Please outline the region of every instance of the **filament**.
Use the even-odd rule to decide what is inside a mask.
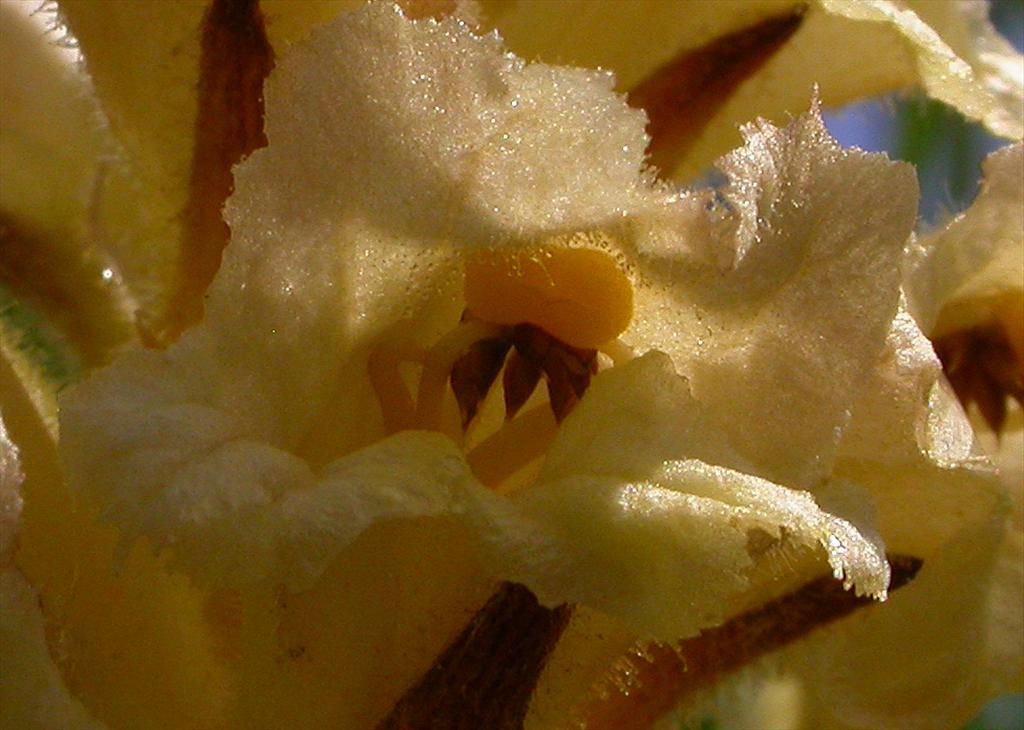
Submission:
[[[368,363],[369,378],[382,410],[385,428],[388,434],[417,428],[416,408],[408,387],[402,378],[399,368],[401,364],[408,362],[424,362],[428,356],[425,349],[411,341],[397,341],[377,346],[370,353]]]
[[[495,432],[482,441],[466,455],[467,460],[475,476],[486,486],[496,488],[517,471],[545,453],[557,430],[558,426],[548,404],[544,403],[527,410],[514,419],[506,422]]]
[[[444,336],[429,350],[426,356],[420,380],[415,412],[415,419],[419,428],[430,430],[440,430],[441,412],[448,379],[456,360],[463,355],[477,341],[491,337],[501,332],[499,327],[476,320],[471,320],[462,323]]]

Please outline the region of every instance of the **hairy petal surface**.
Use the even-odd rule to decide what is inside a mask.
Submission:
[[[624,448],[642,461],[634,477],[624,461],[603,472],[593,448],[556,447],[552,460],[595,462],[592,473],[560,474],[556,465],[519,502],[481,489],[447,437],[410,432],[383,440],[379,425],[358,417],[317,445],[322,424],[369,393],[365,366],[367,349],[416,311],[417,336],[441,335],[459,316],[457,250],[533,241],[548,234],[615,227],[626,219],[674,220],[674,198],[651,185],[643,170],[643,117],[625,108],[605,74],[526,65],[502,51],[496,36],[475,36],[456,18],[410,24],[393,8],[374,4],[321,30],[282,63],[269,91],[268,146],[241,168],[228,215],[236,237],[208,299],[206,320],[165,352],[135,351],[64,398],[63,450],[74,487],[121,527],[125,540],[144,536],[206,585],[238,587],[266,580],[307,588],[375,522],[453,515],[486,539],[479,547],[499,577],[529,576],[547,601],[592,600],[644,632],[668,638],[715,620],[715,601],[741,586],[749,530],[790,531],[795,544],[823,544],[838,571],[869,593],[883,593],[886,567],[878,551],[848,525],[821,512],[810,497],[726,468],[701,467],[693,458],[740,465],[727,439],[678,383],[666,394],[643,382],[668,378],[665,359],[642,360],[612,381],[647,394],[631,423],[666,423],[674,419],[657,401],[678,399],[682,418],[669,435],[701,434],[704,445],[685,453]],[[613,540],[576,563],[594,586],[579,591],[564,585],[564,568],[582,548],[565,521],[575,512],[605,515]],[[695,583],[670,565],[681,548],[700,557],[713,537],[720,540],[723,584],[696,603]],[[646,601],[605,600],[607,563],[647,559],[665,569],[636,577]],[[809,173],[820,141],[793,133],[794,169]],[[576,420],[586,430],[617,408],[595,397],[595,417]],[[675,604],[652,600],[667,591],[687,596]],[[769,273],[744,279],[770,289]],[[688,537],[677,523],[689,525],[707,541]],[[669,605],[687,606],[677,617],[668,617]],[[766,186],[770,171],[751,165]],[[565,440],[586,443],[567,426]],[[661,463],[670,458],[682,461],[667,472]],[[633,547],[621,554],[614,540]]]
[[[167,352],[134,352],[66,398],[63,444],[75,486],[91,496],[131,534],[146,534],[164,546],[181,538],[177,528],[217,513],[282,511],[281,495],[324,480],[303,457],[314,450],[322,464],[382,436],[380,423],[361,414],[375,411],[365,369],[368,348],[420,305],[417,336],[439,335],[458,320],[458,269],[451,250],[497,240],[531,240],[546,233],[605,224],[666,199],[646,186],[641,175],[643,139],[641,115],[622,107],[604,74],[530,66],[502,53],[496,36],[474,36],[458,21],[407,23],[395,8],[377,4],[337,22],[289,57],[269,90],[271,147],[256,153],[238,173],[238,192],[229,209],[236,239],[208,299],[206,320]],[[329,446],[310,444],[336,409],[346,416]],[[214,565],[203,550],[183,550],[180,557],[197,567]],[[210,494],[189,487],[237,471]],[[224,466],[250,459],[262,466],[241,472]],[[595,159],[606,175],[590,175]],[[547,93],[557,79],[559,94]]]
[[[897,304],[903,246],[912,229],[918,196],[912,168],[877,155],[841,149],[826,132],[816,108],[781,129],[764,122],[744,128],[748,144],[719,161],[730,182],[719,193],[693,193],[685,202],[691,205],[687,227],[697,235],[671,238],[655,231],[640,241],[640,276],[636,325],[626,338],[658,343],[690,380],[693,393],[760,475],[781,483],[812,487],[827,475],[850,410],[883,343]]]
[[[111,3],[100,0],[65,0],[59,3],[60,19],[80,47],[105,119],[118,145],[105,161],[102,178],[95,185],[92,215],[96,234],[117,261],[138,305],[137,318],[144,337],[153,344],[164,344],[199,317],[201,295],[215,272],[227,237],[219,211],[231,185],[230,166],[261,142],[258,93],[275,49],[280,51],[335,14],[358,6],[357,2],[260,3],[253,0],[199,0]]]
[[[0,103],[4,110],[0,124],[0,327],[18,327],[19,313],[30,310],[61,338],[75,361],[92,366],[107,361],[118,346],[131,337],[131,302],[122,284],[116,262],[98,235],[92,219],[96,191],[101,182],[111,141],[101,122],[88,79],[68,61],[67,50],[58,48],[54,34],[46,31],[41,17],[31,18],[29,14],[39,3],[4,3],[0,10],[0,64],[5,70],[0,83]]]
[[[592,606],[620,620],[642,637],[664,639],[691,636],[704,626],[718,624],[735,612],[758,557],[748,546],[753,531],[780,539],[782,530],[791,547],[821,545],[838,575],[862,592],[884,596],[889,574],[883,551],[849,524],[822,511],[811,496],[717,464],[737,462],[725,435],[715,427],[664,354],[652,353],[598,377],[585,398],[563,426],[550,449],[536,487],[513,494],[513,501],[538,526],[536,539],[526,541],[511,532],[512,543],[500,546],[499,555],[519,558],[506,571],[534,589],[547,604],[569,601]],[[509,539],[499,533],[492,541]]]
[[[606,74],[523,65],[492,36],[474,36],[459,19],[409,23],[394,9],[378,3],[315,32],[281,62],[267,90],[269,145],[240,166],[227,214],[234,238],[207,300],[206,319],[165,351],[132,352],[63,397],[62,452],[74,492],[139,549],[165,551],[205,596],[227,589],[228,619],[214,621],[237,681],[239,723],[371,726],[429,663],[499,578],[522,579],[550,603],[582,600],[644,636],[675,639],[726,618],[729,602],[761,587],[751,577],[766,549],[811,551],[862,592],[882,595],[889,567],[862,510],[825,509],[856,475],[830,480],[842,436],[897,311],[900,255],[912,225],[916,193],[910,170],[876,156],[838,150],[814,109],[782,130],[765,123],[748,130],[749,144],[722,163],[732,183],[718,195],[673,196],[653,185],[643,166],[643,116],[625,108]],[[536,483],[506,497],[478,485],[453,440],[435,433],[409,431],[387,438],[366,372],[370,352],[382,343],[408,338],[429,346],[450,330],[461,314],[461,255],[484,247],[513,246],[580,230],[588,240],[615,241],[638,285],[636,322],[623,339],[639,351],[662,350],[598,376],[578,411],[566,420]],[[411,566],[429,564],[439,554],[446,570],[415,576]]]

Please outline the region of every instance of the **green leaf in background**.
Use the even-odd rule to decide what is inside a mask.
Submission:
[[[30,306],[20,299],[4,284],[0,282],[0,332],[3,336],[4,346],[14,351],[10,354],[33,364],[43,378],[54,387],[55,391],[74,381],[81,371],[81,361],[63,335]]]

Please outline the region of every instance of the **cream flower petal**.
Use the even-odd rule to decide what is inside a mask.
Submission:
[[[942,308],[971,300],[994,299],[1008,295],[1020,296],[1024,290],[1024,228],[1020,225],[1024,217],[1024,144],[1019,143],[993,152],[983,163],[983,182],[981,191],[972,206],[941,229],[921,237],[913,251],[912,265],[907,273],[906,289],[911,309],[923,330],[931,335],[940,335],[935,330]],[[970,325],[969,321],[958,324]]]
[[[686,225],[698,235],[684,236],[684,244],[662,232],[641,240],[636,324],[624,339],[657,343],[689,379],[694,394],[760,475],[781,483],[811,487],[827,474],[850,410],[879,351],[897,305],[903,246],[913,227],[918,193],[912,168],[877,155],[841,149],[827,133],[816,108],[780,130],[764,122],[744,128],[748,143],[719,162],[730,184],[716,195],[691,193],[692,218]]]
[[[40,21],[29,16],[39,3],[4,3],[0,8],[0,103],[5,111],[0,119],[0,224],[3,228],[0,266],[6,272],[0,290],[2,328],[17,327],[15,312],[29,310],[62,338],[74,361],[92,365],[106,361],[116,347],[131,336],[131,303],[120,281],[116,262],[97,237],[91,222],[93,197],[101,181],[110,139],[101,125],[88,80],[67,58]]]
[[[719,685],[690,712],[716,717],[724,726],[732,726],[739,706],[745,709],[747,726],[764,726],[774,714],[772,704],[759,699],[774,686],[786,684],[786,728],[821,728],[905,727],[910,728],[962,727],[992,696],[1020,689],[1019,623],[1001,624],[998,619],[1019,613],[1020,595],[998,584],[993,562],[1003,523],[1000,511],[981,521],[961,526],[940,549],[930,554],[914,582],[894,593],[883,606],[869,607],[778,652]],[[894,481],[906,483],[906,494],[926,488],[929,480],[892,468],[888,473]],[[932,480],[945,478],[950,490],[969,485],[953,475],[931,475]]]
[[[537,557],[511,569],[513,577],[528,584],[547,602],[578,601],[621,619],[642,637],[677,638],[693,635],[703,626],[720,623],[737,610],[737,598],[748,586],[755,558],[749,551],[750,532],[758,531],[779,537],[781,527],[790,546],[821,544],[837,572],[861,592],[884,596],[890,574],[883,550],[848,523],[822,511],[811,496],[717,464],[736,462],[725,435],[714,427],[664,354],[652,353],[599,376],[576,411],[567,419],[550,449],[537,487],[514,494],[513,501],[556,540],[548,556],[533,543],[503,545],[502,555],[536,552]]]
[[[807,89],[817,82],[826,105],[840,105],[858,98],[917,85],[1004,137],[1019,138],[1024,132],[1022,59],[988,22],[985,2],[818,0],[806,7],[798,28],[770,57],[714,103],[721,103],[680,162],[675,174],[687,177],[700,172],[718,156],[741,141],[734,129],[758,114],[778,122],[803,107]],[[641,1],[548,3],[544,0],[483,0],[484,19],[501,30],[512,49],[523,56],[615,70],[623,89],[631,89],[674,58],[773,18],[785,18],[804,5],[786,0],[741,0],[645,2]],[[620,28],[643,26],[646,33],[624,38]]]
[[[341,19],[283,61],[268,91],[270,148],[257,152],[237,174],[238,192],[228,208],[235,238],[208,299],[206,321],[165,352],[134,352],[68,395],[63,403],[62,444],[74,486],[90,496],[131,535],[145,534],[164,546],[183,540],[198,520],[225,519],[236,510],[252,514],[284,510],[281,495],[328,479],[304,459],[313,451],[319,466],[384,436],[381,423],[364,415],[376,411],[365,368],[369,349],[420,306],[416,335],[430,342],[459,320],[458,271],[447,236],[456,248],[604,225],[671,200],[648,186],[642,173],[643,119],[610,91],[610,78],[600,73],[530,67],[501,52],[497,37],[472,35],[460,21],[407,23],[396,8],[378,4]],[[198,549],[180,554],[201,572],[219,564]],[[273,539],[256,529],[248,541],[265,554]],[[224,470],[216,495],[193,488]],[[322,424],[337,411],[345,415],[338,429]],[[239,553],[229,563],[246,575]],[[238,468],[249,457],[261,467]],[[606,174],[590,175],[595,160]],[[547,93],[556,81],[560,94]],[[369,43],[377,52],[360,53]]]
[[[843,458],[892,462],[926,459],[938,465],[953,467],[968,461],[975,451],[975,438],[970,424],[952,396],[948,385],[942,377],[942,367],[930,343],[902,302],[891,324],[883,350],[870,370],[870,382],[863,389],[854,409],[850,428],[844,433],[841,448]]]
[[[890,550],[922,557],[925,566],[912,584],[894,595],[883,610],[865,612],[770,658],[718,692],[708,711],[728,719],[734,691],[757,692],[779,677],[790,685],[793,727],[858,727],[896,724],[910,728],[957,727],[967,721],[986,700],[1004,691],[1018,691],[1024,671],[1020,607],[1022,585],[1020,523],[1006,520],[1008,502],[1014,501],[1014,514],[1019,516],[1020,480],[998,482],[978,452],[970,425],[943,379],[941,365],[911,315],[902,307],[892,322],[885,349],[872,370],[871,382],[855,406],[851,425],[844,435],[835,473],[867,487],[879,507],[878,524]],[[914,651],[892,650],[912,646]]]
[[[407,23],[396,10],[378,4],[341,19],[283,62],[270,91],[269,148],[256,153],[238,174],[239,191],[229,209],[236,237],[209,298],[206,321],[165,352],[135,352],[63,398],[62,446],[73,483],[131,536],[146,536],[192,574],[214,585],[239,585],[265,578],[304,588],[373,523],[403,517],[456,514],[501,546],[493,560],[498,576],[526,576],[547,600],[600,600],[602,588],[554,589],[580,545],[567,537],[562,519],[587,507],[609,516],[617,495],[640,491],[636,503],[622,502],[624,537],[636,550],[614,560],[650,559],[668,567],[681,547],[703,556],[705,541],[683,538],[680,521],[710,539],[722,522],[738,524],[720,533],[726,583],[675,618],[655,600],[632,608],[620,602],[606,607],[662,638],[699,629],[751,560],[746,553],[748,529],[792,530],[794,543],[823,543],[840,572],[848,572],[866,593],[883,593],[885,560],[848,525],[821,512],[809,497],[791,494],[783,507],[757,494],[790,495],[784,488],[733,472],[680,465],[671,475],[660,467],[669,454],[646,451],[648,489],[617,474],[603,480],[597,464],[588,489],[552,468],[529,493],[544,496],[517,506],[475,484],[453,443],[444,437],[414,432],[392,437],[318,467],[302,458],[323,409],[345,398],[330,381],[365,356],[366,345],[398,323],[403,309],[423,295],[393,290],[403,271],[426,260],[410,247],[448,237],[453,243],[437,245],[442,265],[445,247],[533,239],[547,233],[612,226],[625,216],[665,210],[673,199],[648,185],[642,169],[642,118],[621,106],[604,75],[528,66],[502,53],[496,37],[475,37],[457,21]],[[627,391],[640,389],[648,398],[632,422],[654,424],[672,420],[656,402],[663,396],[644,379],[665,380],[665,363],[656,358],[623,368]],[[690,430],[703,432],[707,447],[670,455],[739,463],[724,437],[715,438],[699,407]],[[667,583],[696,586],[675,568],[641,576],[637,589],[649,597],[663,594]],[[617,553],[609,547],[592,559],[581,558],[595,587],[603,584],[602,562]],[[449,284],[441,287],[434,310],[457,320]],[[554,457],[576,462],[594,451],[555,446]],[[671,506],[656,520],[644,501],[647,490]],[[423,288],[444,282],[444,269],[423,279]],[[606,114],[580,111],[581,98]],[[430,176],[402,175],[405,169],[430,170]],[[605,175],[585,174],[596,159]],[[348,386],[366,388],[362,373]],[[418,321],[430,333],[430,314]],[[376,53],[355,53],[369,43]],[[558,94],[541,93],[557,82]],[[624,442],[640,445],[635,432]]]
[[[982,122],[995,134],[1011,139],[1019,139],[1024,133],[1024,113],[1020,104],[1024,93],[1024,59],[988,20],[988,4],[978,1],[938,3],[927,0],[911,0],[904,5],[878,0],[859,2],[852,0],[821,0],[823,7],[836,15],[854,20],[881,23],[895,29],[915,51],[915,65],[920,84],[931,96],[956,108],[969,118]]]
[[[1007,691],[1019,691],[1024,672],[1019,605],[1021,593],[1019,525],[1007,524],[1007,496],[988,470],[968,459],[959,465],[931,463],[923,452],[918,460],[889,454],[881,447],[877,461],[840,460],[837,471],[869,488],[879,505],[879,525],[891,550],[922,556],[925,565],[913,583],[893,596],[886,609],[843,621],[837,629],[784,653],[776,660],[785,673],[799,678],[805,694],[804,726],[860,727],[894,723],[915,728],[958,727],[968,720],[987,699]],[[917,400],[919,419],[935,408],[935,395],[932,402]],[[904,365],[904,372],[911,380],[919,377]],[[913,646],[913,651],[893,651],[893,647]],[[952,399],[945,391],[940,397]]]
[[[711,714],[727,725],[738,718],[734,706],[739,701],[747,713],[741,721],[755,726],[768,722],[775,710],[766,697],[781,684],[786,686],[787,728],[902,726],[910,728],[961,727],[985,701],[1002,692],[1019,690],[1024,670],[1020,608],[1021,586],[1019,524],[1006,519],[1011,494],[1019,504],[1019,484],[999,483],[983,458],[977,455],[972,428],[943,379],[941,365],[911,315],[901,306],[890,328],[884,350],[871,370],[870,382],[855,405],[851,424],[844,434],[834,477],[854,481],[869,491],[877,508],[877,525],[890,551],[923,558],[923,569],[910,585],[893,594],[883,608],[866,610],[765,659],[717,688],[690,712]]]
[[[643,168],[643,119],[622,106],[605,74],[522,65],[493,36],[475,37],[458,21],[408,23],[392,8],[375,4],[318,32],[281,63],[268,91],[270,145],[240,166],[228,214],[234,237],[208,299],[206,320],[165,351],[132,352],[63,397],[62,454],[80,502],[98,506],[126,538],[167,550],[200,587],[244,586],[240,691],[252,719],[266,719],[263,704],[301,713],[310,698],[323,699],[325,717],[370,725],[412,669],[394,635],[415,635],[419,589],[377,582],[375,546],[394,558],[410,547],[403,529],[436,525],[490,567],[487,576],[525,580],[549,602],[584,600],[646,635],[673,639],[726,617],[721,608],[750,585],[752,531],[825,550],[834,569],[866,593],[883,593],[887,566],[871,531],[823,510],[834,453],[897,310],[900,254],[912,223],[915,192],[910,171],[876,156],[838,150],[813,112],[780,131],[763,123],[727,164],[733,185],[710,214],[700,193],[677,199],[652,185]],[[477,485],[454,441],[436,433],[406,432],[387,438],[366,370],[371,351],[407,336],[429,346],[460,321],[461,253],[489,245],[515,245],[576,229],[643,257],[630,270],[638,283],[637,322],[624,338],[639,348],[664,350],[601,374],[575,414],[566,420],[537,483],[507,497]],[[310,686],[297,663],[278,661],[289,637],[305,636],[343,649],[316,662],[317,679],[345,674],[345,683]],[[335,666],[350,648],[379,662],[380,691],[359,668]],[[637,427],[624,430],[618,454],[594,425],[616,413]],[[428,666],[448,628],[409,639]],[[402,595],[410,611],[389,604],[386,616],[407,616],[382,627],[369,607]],[[691,566],[715,564],[703,586],[681,570],[681,554]],[[878,507],[885,518],[914,537],[895,503]],[[463,612],[476,598],[456,591],[446,600]],[[311,590],[290,597],[271,594],[278,583]],[[360,688],[352,712],[337,707]],[[690,378],[692,398],[669,362]],[[820,490],[819,501],[789,485]]]
[[[93,196],[91,215],[95,235],[119,264],[127,284],[137,300],[137,318],[145,336],[159,343],[173,337],[199,316],[199,298],[217,267],[226,236],[220,217],[221,204],[230,191],[230,166],[262,142],[260,90],[273,55],[337,12],[357,6],[359,2],[317,2],[240,4],[210,0],[107,2],[100,0],[61,0],[58,17],[80,47],[111,135],[117,140],[116,154],[108,154]]]
[[[99,730],[105,726],[90,716],[78,700],[73,697],[54,662],[47,645],[40,597],[33,587],[11,562],[22,505],[21,486],[24,479],[18,451],[8,438],[4,422],[0,418],[0,664],[4,669],[0,689],[0,703],[4,707],[4,725],[29,730],[60,727],[70,730]]]

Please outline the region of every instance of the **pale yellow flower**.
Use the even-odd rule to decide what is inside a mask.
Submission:
[[[925,560],[921,577],[861,621],[878,627],[825,632],[784,660],[807,696],[805,722],[919,725],[959,722],[1001,685],[995,671],[1019,672],[1019,651],[1001,668],[990,662],[995,638],[950,654],[947,647],[978,636],[952,630],[972,606],[1013,606],[986,572],[998,555],[1006,494],[974,452],[971,428],[943,386],[916,298],[901,304],[902,268],[917,209],[912,170],[878,155],[840,149],[825,130],[816,106],[781,129],[763,121],[745,128],[746,144],[719,162],[730,183],[724,190],[680,192],[658,181],[644,163],[644,116],[624,105],[605,73],[524,63],[456,18],[408,22],[397,9],[378,3],[310,32],[335,6],[265,3],[270,39],[279,56],[267,87],[267,145],[236,169],[226,213],[232,239],[204,300],[202,320],[165,349],[130,349],[61,396],[58,446],[49,390],[36,386],[25,350],[5,339],[3,415],[19,454],[4,436],[3,489],[5,557],[5,655],[22,667],[2,688],[13,726],[367,727],[384,719],[503,580],[524,584],[547,606],[576,606],[528,705],[527,727],[568,724],[594,710],[638,645],[689,638],[830,572],[857,592],[884,599],[890,576],[883,549]],[[205,4],[177,4],[153,34],[131,35],[161,4],[136,3],[104,24],[91,2],[61,5],[81,43],[123,157],[106,160],[94,205],[68,215],[89,222],[55,250],[98,237],[128,283],[115,298],[90,297],[119,313],[138,303],[144,337],[166,341],[198,315],[168,309],[197,299],[219,256],[215,183],[195,178],[207,161],[190,125],[207,121],[192,90]],[[507,423],[496,395],[481,398],[473,421],[447,385],[486,379],[468,355],[495,341],[525,361],[553,350],[563,365],[544,364],[550,395],[537,391]],[[964,109],[998,128],[1002,108],[967,62],[947,89],[961,89]],[[935,633],[918,667],[887,659],[871,676],[862,667],[898,647],[863,639],[909,635]],[[914,42],[925,87],[935,39],[884,2],[871,9]],[[925,665],[944,655],[959,673],[955,707],[940,706]],[[118,68],[147,55],[157,60],[129,82]],[[876,692],[875,675],[890,680],[900,702]],[[165,106],[139,103],[155,88],[166,89]],[[982,631],[997,624],[984,609],[973,615]],[[94,349],[94,363],[113,356],[113,343]]]

